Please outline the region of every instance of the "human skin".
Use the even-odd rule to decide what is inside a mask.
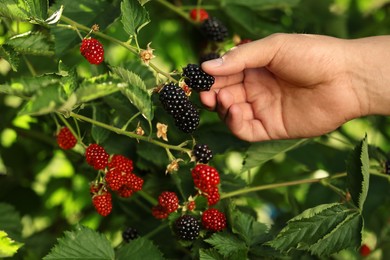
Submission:
[[[304,138],[318,136],[331,132],[349,120],[368,115],[390,115],[390,36],[378,36],[349,40],[320,35],[298,34],[274,34],[265,38],[237,46],[218,59],[204,62],[201,68],[207,73],[215,77],[215,82],[210,91],[200,93],[200,100],[207,109],[216,111],[234,135],[243,140],[252,142],[276,139]]]

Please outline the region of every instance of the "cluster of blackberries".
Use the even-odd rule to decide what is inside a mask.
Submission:
[[[193,149],[192,152],[192,153],[195,158],[196,162],[206,164],[213,158],[213,154],[211,150],[209,149],[208,145],[204,144],[196,144]]]
[[[181,130],[186,133],[192,133],[196,129],[199,124],[200,119],[199,112],[195,105],[191,102],[183,89],[177,85],[173,83],[165,84],[159,93],[159,99],[162,104],[164,109],[171,115],[172,115],[175,121],[175,125]]]
[[[215,17],[209,17],[209,18],[203,21],[200,27],[200,30],[207,40],[212,41],[219,42],[223,42],[228,35],[228,30],[227,28],[220,20]]]
[[[183,215],[176,220],[174,224],[174,231],[178,238],[184,240],[190,240],[188,241],[194,240],[199,236],[200,228],[200,224],[198,220],[194,217],[190,215]]]
[[[210,90],[211,86],[214,84],[215,78],[212,76],[203,71],[198,65],[194,64],[188,64],[183,70],[182,76],[184,77],[184,82],[192,89],[199,92],[202,91],[206,91]]]

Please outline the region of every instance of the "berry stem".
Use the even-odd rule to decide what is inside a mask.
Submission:
[[[348,175],[345,173],[339,173],[341,174],[337,174],[330,176],[322,178],[310,179],[305,179],[287,182],[271,184],[263,185],[252,187],[242,189],[223,194],[221,194],[221,199],[223,199],[240,195],[248,193],[257,191],[266,190],[284,187],[293,186],[303,184],[312,183],[316,183],[321,182],[326,179],[333,179],[346,177]]]
[[[184,12],[182,9],[177,7],[169,2],[165,0],[157,0],[156,2],[160,3],[161,4],[172,11],[173,12],[177,14],[183,18],[190,23],[194,25],[196,25],[196,22],[191,19],[188,14],[189,13]]]
[[[158,201],[153,197],[144,191],[142,190],[138,191],[137,192],[138,196],[139,195],[147,201],[152,205],[153,205],[153,206],[158,204]]]
[[[125,130],[126,130],[128,126],[134,119],[140,115],[141,115],[141,112],[139,112],[137,113],[128,120],[125,125],[120,129]]]
[[[118,134],[127,136],[131,138],[136,138],[134,139],[145,141],[161,147],[186,153],[188,153],[192,151],[189,149],[174,145],[167,144],[153,139],[149,137],[138,135],[136,133],[127,131],[124,130],[104,123],[97,121],[82,115],[74,113],[75,112],[70,112],[70,116],[77,119],[96,125],[116,133]]]
[[[169,223],[170,222],[164,222],[159,225],[154,229],[145,235],[143,237],[147,239],[151,238],[152,237],[156,234],[163,230],[164,229],[168,227]]]

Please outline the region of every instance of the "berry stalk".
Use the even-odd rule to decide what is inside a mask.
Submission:
[[[189,154],[191,151],[191,149],[183,148],[182,146],[178,145],[172,145],[161,142],[153,139],[149,137],[138,135],[135,133],[131,132],[103,123],[73,112],[70,112],[70,116],[77,119],[88,122],[90,123],[106,129],[110,131],[114,132],[118,134],[127,136],[131,138],[135,138],[135,139],[151,143],[153,144],[167,149],[174,150],[182,152]]]

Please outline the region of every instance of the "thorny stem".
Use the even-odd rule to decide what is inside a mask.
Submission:
[[[136,133],[127,131],[95,120],[73,112],[70,112],[70,116],[77,119],[88,122],[116,133],[122,135],[128,136],[128,137],[143,141],[148,142],[161,147],[172,150],[180,151],[186,153],[192,152],[190,151],[192,150],[186,148],[180,147],[180,146],[167,144],[156,140],[149,137],[138,135]]]

